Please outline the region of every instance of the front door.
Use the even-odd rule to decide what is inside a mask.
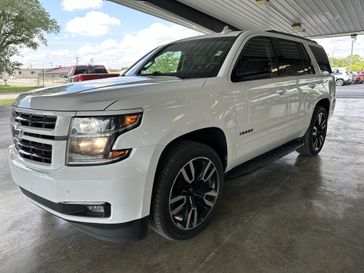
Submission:
[[[232,87],[236,96],[237,157],[240,162],[248,160],[285,143],[287,126],[289,89],[297,84],[295,81],[285,80],[283,81],[277,77],[278,73],[277,60],[273,48],[272,40],[268,37],[262,37],[260,36],[251,38],[244,47],[239,57],[232,74]]]

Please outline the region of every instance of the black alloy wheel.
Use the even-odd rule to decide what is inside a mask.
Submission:
[[[170,191],[169,198],[169,210],[170,216],[174,224],[181,229],[185,230],[194,229],[202,223],[211,212],[217,200],[217,197],[219,193],[219,178],[216,167],[212,161],[205,157],[198,157],[192,159],[181,168],[176,177]]]
[[[322,148],[326,137],[327,127],[327,118],[323,112],[320,112],[317,117],[315,123],[313,127],[312,134],[312,139],[313,147],[315,151],[320,151]]]
[[[181,141],[171,147],[163,158],[159,165],[156,177],[153,191],[151,213],[151,227],[157,232],[168,239],[175,240],[183,240],[188,239],[196,235],[204,229],[212,218],[222,191],[224,178],[224,173],[222,163],[220,158],[212,148],[204,144],[191,141]]]
[[[322,149],[325,142],[327,132],[328,118],[328,113],[326,109],[320,106],[317,106],[314,111],[312,119],[309,127],[304,137],[303,136],[303,141],[304,145],[297,150],[297,152],[303,155],[310,156],[315,156],[320,153]]]

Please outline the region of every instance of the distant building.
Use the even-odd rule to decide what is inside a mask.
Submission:
[[[38,75],[42,75],[43,74],[45,70],[42,68],[19,68],[21,69],[16,69],[13,74],[13,75],[15,78],[24,79],[37,79],[38,77]]]
[[[66,78],[68,74],[68,72],[71,67],[56,67],[58,68],[47,69],[46,74],[47,76],[51,76],[55,78]]]

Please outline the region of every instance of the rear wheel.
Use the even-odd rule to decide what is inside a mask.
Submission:
[[[151,218],[153,229],[166,238],[174,240],[182,240],[190,238],[202,231],[207,225],[213,214],[223,186],[223,169],[221,161],[215,151],[208,146],[196,142],[184,141],[177,144],[172,148],[163,161],[156,178],[152,201]]]
[[[326,137],[327,130],[328,114],[325,108],[321,107],[322,106],[317,106],[314,111],[314,113],[309,127],[304,137],[303,138],[304,142],[304,146],[300,147],[297,152],[303,155],[310,156],[314,156],[318,154],[321,150],[324,144]]]
[[[342,79],[338,79],[337,81],[336,79],[336,85],[339,86],[343,86],[344,85],[344,81]]]

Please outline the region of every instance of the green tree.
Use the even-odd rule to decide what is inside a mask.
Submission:
[[[4,73],[11,74],[15,68],[21,65],[21,64],[12,60],[12,57],[18,54],[20,48],[28,48],[37,49],[40,44],[48,44],[44,34],[48,33],[59,33],[60,27],[55,20],[51,18],[48,12],[43,8],[38,0],[0,0],[0,75]]]
[[[144,72],[147,73],[159,72],[163,73],[172,73],[177,71],[178,65],[181,57],[181,53],[179,52],[166,52],[155,59],[153,64]]]
[[[351,60],[350,56],[346,56],[348,57],[344,57],[336,58],[330,57],[329,59],[332,67],[344,67],[348,69],[348,70],[352,70],[354,69],[349,69],[350,67]],[[353,57],[352,62],[353,66],[356,64],[361,62],[361,56],[357,54],[356,53]],[[356,72],[356,69],[355,70]]]
[[[354,63],[352,63],[354,64],[345,68],[349,71],[363,71],[364,69],[364,61],[359,61]]]

